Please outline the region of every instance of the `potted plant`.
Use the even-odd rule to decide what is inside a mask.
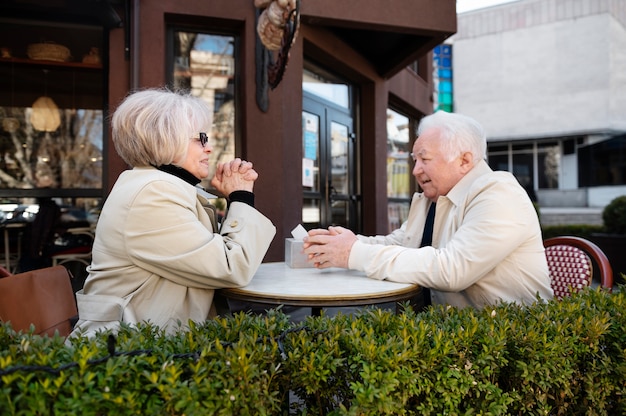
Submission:
[[[609,259],[614,272],[614,281],[624,284],[621,274],[626,272],[626,194],[615,198],[605,207],[602,213],[604,228],[604,233],[593,233],[590,238],[594,242],[602,249]]]

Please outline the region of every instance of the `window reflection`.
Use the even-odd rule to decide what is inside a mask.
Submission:
[[[235,79],[236,73],[235,50],[235,37],[229,36],[183,31],[174,31],[173,83],[175,89],[189,91],[194,95],[205,99],[214,112],[212,136],[213,151],[210,155],[209,165],[210,169],[208,178],[203,181],[202,186],[210,189],[210,180],[214,175],[217,163],[235,158],[235,125],[236,121],[235,100]]]
[[[302,86],[303,90],[332,102],[335,104],[345,108],[350,108],[350,100],[349,85],[348,85],[337,79],[320,68],[310,64],[314,70],[310,70],[306,68],[303,69],[303,81]]]
[[[412,144],[410,136],[416,134],[410,134],[410,121],[408,117],[388,108],[387,113],[387,195],[390,200],[388,207],[388,213],[389,231],[399,228],[408,216],[409,204],[409,199],[411,195],[411,176],[412,167],[409,161],[409,156]]]
[[[0,107],[0,117],[3,121],[0,137],[0,188],[11,189],[55,188],[102,188],[103,136],[103,114],[102,110],[87,109],[57,109],[61,122],[55,131],[38,131],[31,122],[32,107]]]
[[[349,171],[348,160],[348,127],[333,121],[331,124],[331,167],[333,192],[341,194],[348,194],[348,175]]]

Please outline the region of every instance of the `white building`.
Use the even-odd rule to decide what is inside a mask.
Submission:
[[[474,117],[486,127],[489,145],[489,162],[492,167],[513,172],[523,184],[533,188],[542,207],[603,207],[616,196],[626,194],[626,0],[520,0],[501,5],[458,14],[458,32],[451,40],[453,52],[454,111]]]

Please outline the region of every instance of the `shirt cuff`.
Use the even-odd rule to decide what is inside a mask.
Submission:
[[[352,246],[351,250],[349,255],[348,264],[349,269],[355,270],[364,271],[371,254],[369,250],[372,246],[357,240]]]
[[[255,202],[253,193],[248,191],[239,190],[233,192],[229,195],[228,200],[229,204],[233,202],[241,202],[253,207]]]

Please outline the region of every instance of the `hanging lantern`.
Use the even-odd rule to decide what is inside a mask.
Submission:
[[[30,120],[34,128],[37,130],[49,132],[56,131],[59,127],[61,122],[59,109],[53,100],[49,97],[45,96],[41,96],[33,103]]]

